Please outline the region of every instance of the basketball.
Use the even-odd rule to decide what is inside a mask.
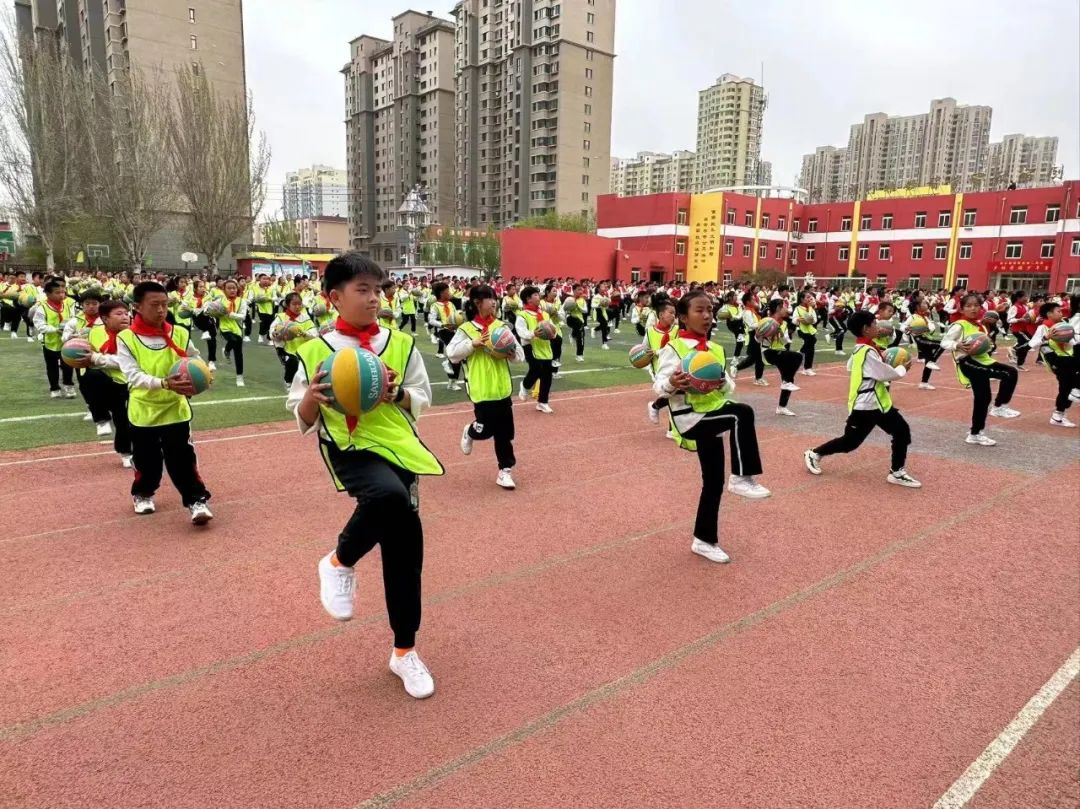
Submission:
[[[221,300],[212,300],[204,306],[204,314],[213,317],[220,317],[224,315],[226,311],[226,306]]]
[[[393,320],[394,316],[394,311],[389,308],[380,308],[377,315],[378,319],[383,320]]]
[[[756,329],[756,338],[759,343],[765,344],[770,343],[778,337],[780,333],[780,324],[774,318],[766,318],[759,323]]]
[[[910,353],[903,347],[898,346],[887,349],[884,353],[884,361],[894,368],[902,366],[910,367],[912,360]]]
[[[181,318],[186,319],[190,319],[194,313],[188,304],[181,304],[177,311],[177,315]]]
[[[285,342],[297,339],[306,333],[307,329],[305,325],[295,321],[288,321],[281,330],[280,339]]]
[[[986,334],[979,332],[966,337],[960,344],[964,346],[966,353],[970,356],[979,356],[987,354],[991,349],[992,345],[990,339]]]
[[[457,310],[453,316],[453,323],[458,326],[462,325],[466,322],[464,312]]]
[[[500,358],[509,358],[515,356],[517,345],[516,339],[510,329],[505,326],[499,326],[489,333],[488,339],[485,349],[490,355]]]
[[[647,344],[642,343],[632,347],[629,352],[629,359],[632,366],[638,369],[642,369],[648,366],[654,358],[655,354]]]
[[[70,367],[79,368],[86,367],[93,351],[92,347],[85,339],[75,338],[64,343],[61,349],[61,358],[64,363]]]
[[[988,325],[995,324],[1001,319],[997,311],[989,310],[983,313],[982,320],[983,323]]]
[[[914,315],[910,320],[908,326],[909,333],[916,336],[925,334],[930,331],[929,324],[925,317],[918,315]]]
[[[18,296],[18,302],[21,307],[29,309],[35,306],[37,302],[37,295],[36,290],[31,287],[21,290]]]
[[[279,341],[284,341],[287,339],[284,335],[291,321],[278,319],[273,322],[270,329],[270,335],[272,339]]]
[[[726,307],[721,307],[719,311],[717,316],[720,321],[728,321],[732,319],[732,314],[730,310]]]
[[[719,389],[724,385],[726,380],[724,367],[717,357],[708,351],[692,351],[682,359],[682,370],[690,376],[690,386],[693,391],[700,393],[708,393]]]
[[[202,359],[195,358],[181,358],[169,369],[169,376],[178,376],[191,381],[196,394],[206,391],[211,385],[213,381],[213,373]]]
[[[875,321],[879,331],[877,339],[891,340],[895,335],[895,329],[892,321],[879,320]]]
[[[557,330],[554,324],[549,320],[543,320],[538,325],[537,330],[541,339],[550,340],[554,339],[557,335]]]
[[[310,310],[313,317],[321,317],[326,315],[328,311],[326,304],[320,301],[313,304]]]
[[[1068,322],[1062,321],[1049,328],[1048,336],[1051,341],[1061,344],[1066,344],[1073,340],[1075,332],[1072,326]]]
[[[327,391],[333,408],[347,415],[357,417],[374,409],[379,405],[388,388],[388,373],[380,358],[372,352],[358,347],[347,347],[334,352],[322,362],[320,368],[327,372],[322,382],[331,386]]]

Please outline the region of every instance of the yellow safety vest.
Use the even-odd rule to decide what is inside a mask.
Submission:
[[[63,325],[74,316],[74,299],[66,298],[63,302],[59,313],[52,308],[47,300],[42,300],[39,305],[44,313],[46,325],[56,327],[58,331],[44,335],[44,347],[52,351],[60,351],[63,345],[62,332]]]
[[[959,382],[966,387],[970,387],[970,381],[961,369],[960,360],[967,357],[984,366],[992,365],[995,361],[990,353],[975,356],[971,356],[958,351],[954,351],[955,370]],[[961,342],[976,334],[986,334],[984,329],[963,319],[958,321],[962,331]]]
[[[225,313],[221,315],[218,321],[219,330],[223,333],[231,333],[238,336],[242,334],[241,323],[230,316],[236,312],[240,307],[242,301],[239,296],[232,301],[232,307],[230,307],[230,302],[226,297],[222,301],[225,307]]]
[[[301,336],[287,341],[283,344],[283,350],[287,353],[293,355],[298,355],[300,349],[310,338]],[[306,330],[315,328],[315,324],[307,312],[302,312],[293,322],[305,328]],[[280,312],[276,318],[276,322],[291,322],[286,312]]]
[[[483,349],[477,349],[464,361],[468,393],[472,402],[498,401],[510,397],[512,390],[511,374],[508,360],[494,357]],[[460,328],[472,342],[481,336],[482,331],[473,321],[463,324]],[[489,334],[499,327],[506,325],[496,318],[489,327]]]
[[[797,327],[798,331],[804,334],[813,335],[817,334],[817,328],[813,325],[802,324],[797,321],[803,318],[812,318],[816,323],[816,310],[813,308],[806,308],[798,305],[795,310],[795,319],[797,323]]]
[[[867,353],[871,348],[864,344],[857,344],[851,356],[851,374],[849,382],[848,403],[849,414],[853,411],[858,396],[862,393],[874,392],[878,405],[882,412],[887,412],[892,409],[891,393],[888,386],[883,382],[870,379],[864,379],[864,369]]]
[[[138,427],[155,427],[190,421],[193,415],[187,397],[165,389],[150,389],[131,387],[128,405],[128,416],[131,424]],[[167,346],[160,348],[150,348],[128,328],[118,334],[118,340],[125,344],[143,372],[157,378],[166,378],[174,364],[181,358]],[[172,341],[183,350],[187,350],[190,335],[187,329],[181,326],[173,326]]]
[[[550,340],[535,335],[536,330],[540,322],[548,318],[541,312],[538,318],[535,313],[523,308],[518,315],[523,318],[529,331],[535,334],[531,343],[533,356],[536,360],[549,360],[553,358],[553,352]]]
[[[691,391],[686,391],[684,395],[687,404],[693,412],[704,413],[711,412],[719,409],[729,400],[722,389],[705,393],[698,393]],[[689,451],[696,452],[697,448],[696,442],[682,436],[674,422],[674,416],[677,412],[685,414],[685,411],[672,411],[671,428],[678,446]],[[672,347],[682,361],[693,349],[688,346],[675,334],[668,345]],[[726,368],[726,358],[723,347],[711,341],[707,343],[709,352]]]
[[[101,353],[101,349],[108,340],[109,336],[105,327],[99,324],[91,328],[88,340],[95,352]],[[119,368],[106,367],[108,368],[97,368],[92,370],[105,373],[115,383],[121,385],[126,385],[126,378]]]

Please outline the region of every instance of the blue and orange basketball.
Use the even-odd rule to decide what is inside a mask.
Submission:
[[[698,393],[709,393],[722,387],[726,382],[724,366],[716,356],[708,351],[692,351],[682,359],[682,370],[689,375],[691,388]]]
[[[500,358],[509,358],[515,355],[517,347],[517,342],[511,330],[505,326],[499,326],[489,333],[488,340],[485,348],[490,355]]]
[[[1063,345],[1068,343],[1074,339],[1075,331],[1069,322],[1061,321],[1050,328],[1048,335],[1050,340]]]
[[[20,306],[24,308],[29,309],[35,306],[37,302],[37,290],[29,285],[20,292],[17,299]]]
[[[999,314],[993,310],[988,310],[983,313],[982,318],[982,322],[987,325],[993,325],[998,323],[1000,319]]]
[[[884,358],[885,362],[894,368],[902,366],[910,367],[912,360],[911,356],[907,349],[899,346],[895,346],[884,351]]]
[[[73,338],[64,343],[61,349],[61,359],[67,366],[78,368],[85,367],[90,359],[93,349],[89,342],[81,338]]]
[[[357,417],[376,408],[387,391],[389,383],[387,370],[380,358],[372,352],[358,347],[346,347],[334,352],[321,363],[320,368],[327,372],[321,381],[331,387],[326,391],[333,408],[347,415]]]
[[[642,369],[648,366],[652,361],[655,355],[651,348],[645,342],[632,347],[629,352],[629,359],[632,366],[638,369]]]
[[[920,315],[914,315],[910,320],[908,326],[908,331],[913,335],[920,336],[928,333],[930,329],[929,324],[926,318]]]
[[[206,391],[212,384],[214,378],[213,373],[205,362],[198,358],[181,358],[170,367],[169,376],[179,376],[190,381],[196,394]]]
[[[969,356],[979,356],[984,355],[990,352],[992,345],[988,335],[981,332],[970,335],[961,342]]]
[[[892,340],[895,335],[895,328],[892,321],[884,320],[876,320],[876,325],[878,329],[878,335],[877,339],[884,340]]]
[[[780,333],[781,328],[779,322],[770,317],[761,321],[756,328],[755,336],[759,343],[766,344],[770,343],[777,338]]]
[[[551,340],[557,336],[558,331],[554,324],[551,320],[544,320],[539,323],[537,329],[539,335],[542,339]]]

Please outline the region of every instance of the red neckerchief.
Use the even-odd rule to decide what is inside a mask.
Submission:
[[[450,317],[451,307],[450,302],[442,302],[440,304],[443,310],[444,316],[448,321]]]
[[[233,299],[226,298],[226,302],[229,313],[235,313],[236,309],[236,303],[237,298],[231,298]]]
[[[543,321],[546,315],[540,310],[538,306],[534,306],[528,304],[524,306],[525,310],[533,313],[537,318],[538,323]]]
[[[680,329],[677,335],[681,338],[696,341],[696,349],[699,351],[708,351],[708,344],[707,337],[685,329]]]
[[[145,322],[140,314],[136,314],[130,328],[132,332],[139,336],[158,337],[163,338],[167,346],[179,357],[187,357],[188,353],[174,343],[172,339],[173,330],[173,326],[166,322],[156,329],[145,323]]]
[[[968,322],[977,327],[979,331],[986,333],[987,331],[985,327],[980,320],[973,320],[966,317],[962,317],[958,319]]]
[[[663,334],[659,347],[662,349],[670,342],[671,334],[673,330],[670,326],[666,329],[661,328],[658,322],[654,327],[657,331]]]
[[[472,322],[481,327],[481,331],[487,332],[495,320],[494,316],[484,317],[477,315]]]
[[[856,340],[857,345],[863,345],[867,346],[872,349],[877,353],[879,357],[883,357],[883,353],[879,347],[873,342],[867,338],[861,337]]]
[[[118,332],[113,332],[106,329],[106,331],[108,338],[99,350],[99,353],[106,354],[117,354],[117,338]]]
[[[287,309],[283,311],[287,317],[291,321],[296,321],[300,314],[294,314]]]
[[[96,315],[91,318],[86,318],[84,315],[85,324],[87,328],[93,328],[96,323],[99,319],[97,315]]]
[[[1051,322],[1049,319],[1045,319],[1042,325],[1048,330],[1054,327],[1056,324],[1055,322]],[[1063,320],[1056,322],[1065,322]]]
[[[195,295],[194,298],[197,308],[202,308],[202,302],[205,296],[203,295]]]
[[[361,347],[372,352],[372,340],[380,333],[380,325],[376,322],[364,327],[357,327],[350,324],[339,316],[336,320],[334,327],[336,331],[346,336],[354,338],[359,342]]]
[[[54,302],[46,298],[46,304],[62,318],[63,314],[64,306],[64,302],[60,302],[59,304],[54,304]]]

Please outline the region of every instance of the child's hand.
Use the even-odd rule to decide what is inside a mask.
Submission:
[[[486,332],[485,332],[471,342],[474,348],[480,348],[484,347],[488,340],[488,336]]]
[[[689,374],[680,369],[672,374],[668,381],[670,385],[677,390],[683,391],[687,390],[690,386],[691,379]]]
[[[396,382],[398,376],[396,371],[390,368],[386,369],[388,385],[387,383],[387,389],[380,400],[384,403],[394,403],[398,390],[398,386]]]
[[[308,402],[313,402],[319,405],[329,405],[332,401],[324,392],[331,388],[330,384],[322,382],[328,372],[324,369],[320,369],[311,380],[304,397]]]
[[[181,375],[173,375],[164,379],[166,389],[170,391],[186,397],[194,396],[196,392],[194,385],[190,379]]]

